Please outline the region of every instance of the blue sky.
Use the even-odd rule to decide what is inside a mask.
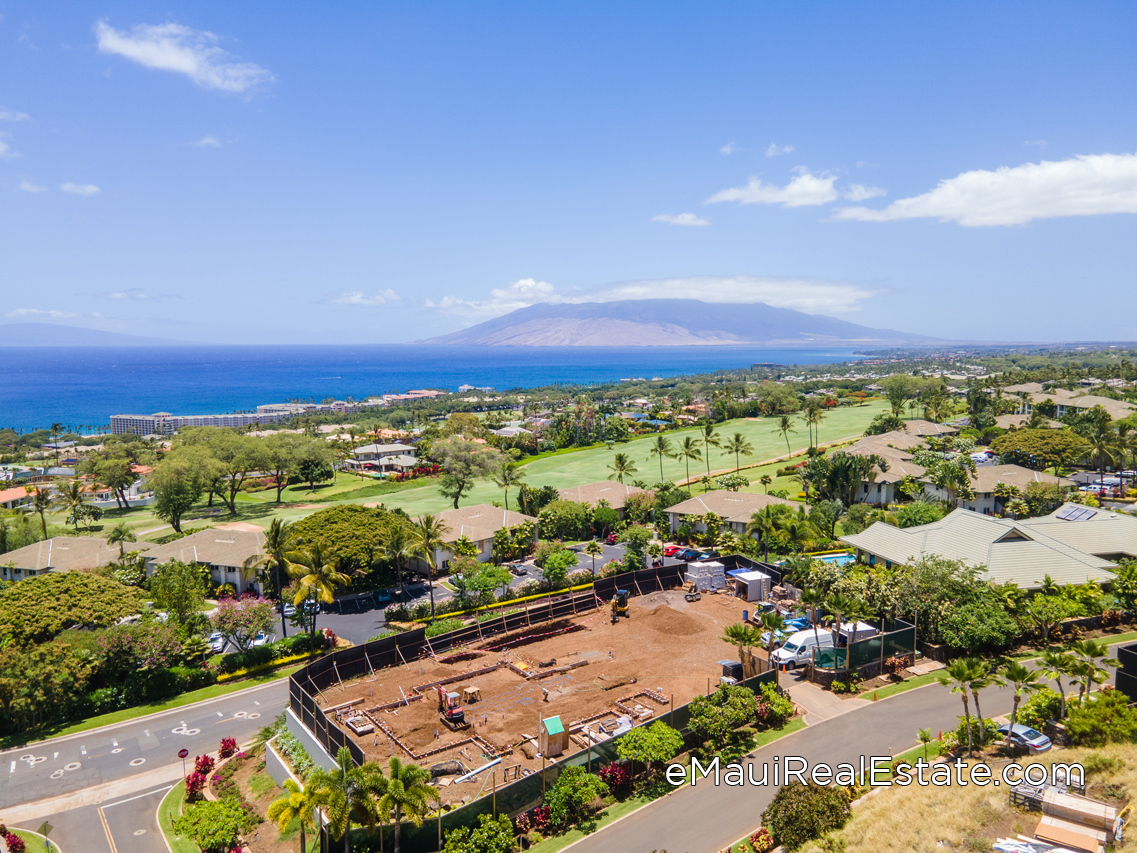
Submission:
[[[1137,339],[1137,217],[1137,5],[1130,3],[340,3],[0,3],[0,322],[47,321],[185,340],[228,342],[398,342],[450,331],[536,301],[688,296],[716,301],[763,301],[874,325],[958,339],[1013,340]]]

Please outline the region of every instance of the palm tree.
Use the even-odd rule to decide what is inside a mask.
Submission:
[[[735,623],[725,627],[719,640],[738,647],[740,662],[745,660],[745,649],[761,643],[760,633],[750,626],[743,623]]]
[[[314,605],[317,600],[329,604],[334,601],[335,586],[348,586],[351,578],[339,571],[337,561],[330,555],[325,553],[320,544],[316,543],[304,551],[294,553],[291,557],[290,574],[299,580],[300,587],[293,602],[299,607],[308,598]],[[311,636],[315,638],[318,605],[312,609]]]
[[[1118,457],[1117,434],[1114,424],[1107,421],[1097,421],[1092,426],[1083,436],[1089,443],[1086,453],[1086,457],[1097,462],[1099,470],[1099,482],[1104,480],[1104,473],[1106,465],[1115,463]]]
[[[736,473],[740,468],[740,455],[753,456],[753,446],[745,437],[741,432],[735,432],[731,438],[727,440],[723,448],[727,453],[733,453],[736,457]]]
[[[515,463],[505,462],[496,473],[493,478],[496,485],[504,490],[505,500],[505,508],[508,512],[509,507],[508,502],[508,492],[511,487],[520,487],[523,483],[523,479],[524,475]]]
[[[815,635],[815,645],[820,646],[818,628],[819,614],[825,603],[825,597],[821,591],[813,588],[807,588],[802,590],[798,600],[800,604],[809,609],[810,616],[809,616]]]
[[[918,730],[918,740],[923,746],[923,756],[926,763],[927,760],[927,748],[932,738],[931,731],[932,730],[925,728]]]
[[[31,508],[41,517],[41,527],[44,539],[47,539],[47,530],[45,514],[53,502],[53,495],[47,488],[39,487],[27,487],[26,491],[32,495]]]
[[[585,554],[589,555],[592,559],[592,574],[594,578],[596,574],[595,567],[596,557],[603,555],[603,547],[598,540],[593,539],[588,542],[583,549]]]
[[[1075,660],[1074,673],[1079,679],[1079,693],[1078,700],[1080,705],[1093,683],[1101,684],[1108,680],[1109,671],[1097,662],[1102,658],[1101,663],[1110,666],[1116,666],[1120,663],[1116,659],[1108,658],[1109,648],[1105,641],[1087,639],[1075,642],[1072,647],[1072,652]]]
[[[825,600],[824,607],[831,615],[833,620],[833,647],[837,647],[843,622],[848,622],[855,625],[865,613],[865,606],[863,602],[848,595],[840,593],[833,593]],[[846,654],[846,672],[849,664],[848,654]]]
[[[972,659],[974,664],[975,676],[969,684],[976,707],[980,731],[981,747],[985,746],[986,731],[984,727],[983,718],[980,707],[979,692],[985,687],[1002,684],[1002,677],[996,672],[992,671],[988,663],[979,659]]]
[[[769,485],[771,485],[774,479],[768,474],[763,474],[759,479],[759,481],[764,488],[764,493],[768,495],[769,493]]]
[[[768,633],[768,637],[766,646],[767,654],[767,659],[770,660],[772,655],[773,649],[777,634],[784,631],[786,627],[786,621],[780,612],[775,610],[762,613],[760,619],[762,626]]]
[[[1003,683],[1012,687],[1014,691],[1011,719],[1011,728],[1008,732],[1007,739],[1008,745],[1017,721],[1017,711],[1023,695],[1034,692],[1042,686],[1042,675],[1039,671],[1030,669],[1016,661],[1012,661],[1003,666],[1001,673]]]
[[[137,536],[126,527],[125,523],[119,523],[108,532],[106,540],[109,545],[119,545],[120,551],[120,559],[124,559],[125,551],[124,547],[125,543],[132,543],[137,541]]]
[[[970,658],[962,658],[951,661],[938,677],[941,684],[950,688],[951,692],[960,694],[964,705],[966,726],[968,734],[968,756],[972,757],[973,749],[972,729],[970,723],[970,708],[968,695],[970,688],[970,684],[976,673],[974,665],[975,660]]]
[[[792,453],[788,436],[791,433],[796,433],[791,416],[786,414],[782,414],[779,419],[779,425],[778,429],[787,443],[787,457],[789,457]]]
[[[421,825],[431,801],[438,797],[437,790],[428,783],[432,777],[429,770],[414,764],[404,764],[398,757],[392,756],[389,760],[388,777],[384,779],[383,789],[378,800],[378,812],[383,815],[391,815],[395,823],[394,840],[394,853],[400,853],[400,840],[401,824],[404,816],[409,817],[416,827]]]
[[[683,442],[679,445],[677,456],[686,461],[686,482],[689,491],[690,476],[689,469],[690,461],[695,460],[696,461],[701,460],[702,456],[697,440],[688,435],[684,437]]]
[[[674,458],[675,454],[673,447],[669,439],[664,435],[657,435],[651,443],[649,451],[649,456],[657,456],[659,461],[660,473],[660,481],[664,482],[663,463],[664,458]]]
[[[408,559],[414,556],[414,544],[408,533],[407,527],[402,523],[396,523],[390,527],[382,546],[384,558],[394,565],[396,570],[396,579],[399,596],[403,594],[403,567]]]
[[[283,611],[284,604],[282,596],[281,569],[290,574],[295,565],[296,550],[299,544],[297,535],[293,530],[291,524],[277,518],[272,520],[265,533],[265,541],[260,553],[251,557],[245,561],[245,567],[265,571],[271,569],[275,596],[277,600],[277,607],[280,618],[283,636],[287,638],[287,629]]]
[[[315,795],[311,786],[303,789],[294,779],[286,779],[283,786],[285,791],[283,795],[270,804],[267,814],[269,820],[277,823],[282,834],[293,820],[299,819],[300,833],[300,853],[307,853],[306,836],[306,828],[316,832],[318,828],[315,810],[322,805],[321,797]]]
[[[615,479],[623,485],[625,475],[635,474],[638,470],[634,463],[628,455],[624,453],[616,453],[613,459],[613,463],[607,467],[612,472],[607,479]]]
[[[381,796],[389,780],[385,779],[379,766],[372,761],[355,767],[350,750],[346,746],[340,748],[336,757],[336,765],[330,771],[318,767],[310,772],[306,788],[312,792],[310,796],[325,808],[331,834],[337,840],[343,837],[345,853],[350,852],[350,827],[352,822],[365,825],[370,829],[377,823],[382,812],[376,798]]]
[[[1071,653],[1050,649],[1042,652],[1041,659],[1043,664],[1042,677],[1048,680],[1054,681],[1060,696],[1060,720],[1066,717],[1066,708],[1065,685],[1063,679],[1074,674],[1076,661]]]
[[[55,449],[56,467],[59,465],[60,449],[58,446],[60,436],[65,430],[65,426],[61,423],[53,423],[49,430]]]
[[[433,578],[437,567],[437,552],[446,545],[445,536],[450,533],[450,528],[444,522],[429,513],[412,523],[410,534],[413,553],[422,558],[428,564],[428,584],[430,592],[431,608],[431,621],[434,620],[435,612]]]
[[[769,541],[775,529],[775,524],[769,512],[769,505],[765,511],[754,511],[745,529],[745,535],[752,537],[759,537],[763,545],[764,555],[763,560],[768,563],[769,553]]]
[[[710,447],[721,447],[721,441],[715,430],[714,424],[708,421],[703,427],[701,439],[704,445],[706,454],[707,476],[709,482],[710,475]],[[709,486],[708,481],[708,487],[705,487],[705,492]]]
[[[84,504],[84,486],[77,480],[72,480],[63,488],[58,491],[54,501],[60,504],[67,510],[76,532],[78,532],[79,522],[82,514],[81,509]]]

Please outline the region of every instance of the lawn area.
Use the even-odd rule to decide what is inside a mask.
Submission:
[[[185,837],[175,834],[172,827],[173,821],[181,815],[186,783],[180,782],[172,788],[159,805],[158,812],[159,825],[163,833],[172,853],[199,853],[199,849],[195,843]]]
[[[24,840],[28,853],[40,853],[40,851],[46,851],[46,853],[59,853],[60,849],[54,842],[49,841],[49,846],[45,846],[43,836],[27,830],[10,827],[7,830]],[[185,853],[191,853],[189,850]]]
[[[874,694],[880,699],[937,682],[942,671],[935,671],[924,675],[916,676],[904,681],[877,688],[864,691],[857,697],[871,699]]]
[[[73,734],[192,704],[232,693],[272,681],[286,678],[303,667],[304,662],[259,676],[255,676],[244,680],[214,685],[178,695],[159,703],[124,709],[78,721],[7,735],[0,739],[0,751],[29,743]]]

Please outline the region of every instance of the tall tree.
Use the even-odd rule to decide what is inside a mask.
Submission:
[[[399,596],[403,594],[403,569],[406,563],[414,554],[414,545],[405,522],[397,519],[391,525],[387,535],[383,541],[382,546],[384,558],[395,566],[396,574],[396,580]]]
[[[318,544],[313,544],[308,548],[293,555],[290,573],[299,581],[300,587],[295,597],[294,604],[298,606],[311,602],[312,606],[310,633],[314,639],[316,631],[316,613],[319,601],[329,604],[333,602],[336,587],[350,584],[350,578],[339,570],[336,560]]]
[[[126,527],[125,523],[120,523],[111,528],[106,537],[108,545],[118,545],[120,549],[120,559],[125,558],[125,543],[132,543],[137,541],[137,536],[130,530]]]
[[[721,441],[712,422],[709,421],[703,424],[701,437],[706,455],[707,476],[709,489],[710,469],[710,447],[721,447]]]
[[[41,527],[44,539],[48,538],[47,537],[46,513],[52,505],[54,501],[54,497],[49,489],[42,487],[26,487],[26,491],[32,496],[31,505],[33,511],[40,516],[41,523]]]
[[[686,484],[689,492],[690,486],[690,476],[689,467],[692,460],[697,461],[701,460],[702,454],[696,439],[689,435],[684,437],[683,441],[679,446],[677,454],[679,458],[683,459],[686,464]]]
[[[608,479],[615,479],[623,485],[625,475],[635,474],[638,470],[631,458],[626,454],[621,452],[614,455],[612,464],[607,466],[610,473]]]
[[[395,825],[394,838],[394,853],[400,853],[401,827],[404,818],[409,818],[415,826],[421,826],[432,802],[438,798],[438,791],[429,784],[432,776],[429,770],[414,764],[404,764],[398,757],[392,756],[389,760],[388,773],[377,803],[379,814],[390,815]]]
[[[524,479],[524,474],[516,463],[508,461],[503,458],[502,462],[493,477],[495,484],[504,490],[505,504],[505,510],[509,510],[509,501],[508,496],[510,488],[522,486]]]
[[[306,787],[312,791],[312,797],[325,808],[332,837],[337,840],[343,837],[345,853],[350,853],[350,827],[353,822],[372,828],[379,822],[382,812],[378,799],[383,795],[389,781],[383,776],[381,768],[372,761],[356,767],[349,750],[346,746],[339,749],[334,767],[328,770],[319,767],[310,772]]]
[[[451,532],[449,527],[441,519],[429,514],[420,518],[411,525],[410,534],[414,553],[419,556],[428,564],[428,587],[430,592],[431,610],[431,622],[435,616],[434,590],[433,581],[434,575],[437,568],[437,552],[446,546],[445,537]]]
[[[1008,745],[1017,721],[1017,713],[1022,697],[1037,690],[1042,686],[1041,675],[1039,671],[1031,669],[1016,661],[1011,661],[1003,666],[1001,673],[1003,682],[1013,688],[1013,704],[1011,718],[1011,728],[1008,732],[1007,737]]]
[[[291,523],[274,518],[265,532],[265,542],[261,553],[246,560],[246,567],[270,573],[282,629],[282,636],[287,637],[287,627],[283,611],[284,604],[282,594],[282,574],[289,575],[297,565],[294,561],[298,556],[299,538],[293,529]]]
[[[733,453],[736,457],[736,472],[740,470],[740,456],[749,456],[753,455],[753,446],[745,437],[741,432],[736,432],[726,442],[723,449],[729,453]]]
[[[430,451],[431,457],[442,467],[442,473],[439,479],[440,491],[444,496],[453,502],[453,507],[457,509],[461,499],[473,486],[476,479],[492,475],[500,466],[500,454],[497,450],[461,437],[451,437],[434,442]]]
[[[158,463],[148,477],[147,484],[155,492],[154,511],[157,516],[171,525],[176,532],[181,532],[181,519],[200,498],[210,474],[209,469],[218,467],[216,461],[201,447],[187,447],[170,451]]]
[[[649,457],[654,456],[658,457],[660,472],[660,482],[664,482],[663,463],[664,458],[675,458],[675,453],[670,440],[664,435],[657,435],[652,440],[649,446]]]
[[[300,853],[308,853],[306,842],[306,829],[316,833],[318,826],[316,814],[318,808],[324,805],[324,798],[316,794],[310,785],[302,788],[296,781],[290,778],[283,782],[284,793],[270,804],[267,814],[268,819],[276,823],[282,835],[294,820],[298,820],[300,832]]]
[[[785,440],[787,447],[787,459],[792,453],[789,439],[788,437],[790,433],[796,433],[796,429],[793,426],[793,420],[789,414],[782,414],[779,418],[779,425],[778,430]]]
[[[72,480],[58,490],[55,498],[56,502],[63,506],[67,512],[67,518],[71,520],[77,534],[80,520],[82,519],[85,506],[85,486],[78,480]]]
[[[969,698],[970,685],[977,672],[974,658],[961,658],[951,661],[938,677],[939,682],[949,688],[951,692],[960,695],[965,709],[965,719],[968,736],[968,756],[973,755],[973,742]]]
[[[594,539],[585,544],[584,553],[592,558],[592,572],[594,579],[596,574],[595,562],[597,556],[603,555],[603,547],[598,540]]]

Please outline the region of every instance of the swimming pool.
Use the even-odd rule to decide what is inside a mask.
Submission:
[[[815,558],[821,561],[832,563],[839,565],[844,565],[855,561],[855,556],[850,554],[836,554]]]

